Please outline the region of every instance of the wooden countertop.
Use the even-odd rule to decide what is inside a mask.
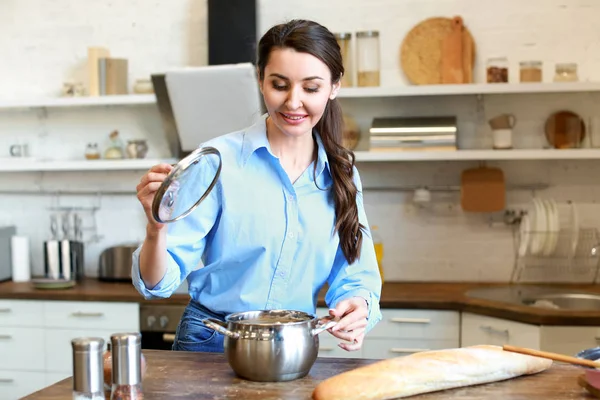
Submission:
[[[144,350],[149,368],[143,382],[144,399],[226,399],[236,398],[265,400],[270,399],[310,399],[314,387],[321,381],[336,374],[377,361],[376,360],[319,358],[307,377],[290,382],[268,383],[251,382],[235,377],[223,354],[162,351]],[[577,377],[582,374],[582,370],[574,366],[555,363],[550,369],[536,375],[519,377],[509,380],[464,388],[454,389],[410,397],[416,400],[433,400],[446,399],[469,400],[492,399],[515,400],[592,399],[585,390],[578,386]],[[70,399],[72,391],[72,379],[68,378],[49,387],[25,397],[24,400],[57,400]]]
[[[467,297],[464,292],[473,289],[492,286],[497,287],[507,286],[506,284],[492,283],[450,283],[432,282],[412,283],[390,282],[383,285],[380,306],[385,308],[431,309],[463,311],[533,324],[548,325],[600,326],[600,311],[580,311],[547,309]],[[189,297],[187,293],[177,293],[167,299],[145,300],[135,289],[131,283],[125,282],[118,283],[104,282],[94,279],[87,279],[77,283],[74,288],[63,290],[45,290],[35,289],[29,282],[17,283],[9,281],[0,283],[0,299],[19,299],[126,302],[133,302],[157,304],[187,304]],[[568,288],[577,289],[600,293],[600,285],[553,285],[561,289]],[[323,290],[319,297],[319,306],[325,306]]]

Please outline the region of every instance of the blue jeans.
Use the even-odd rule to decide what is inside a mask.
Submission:
[[[173,343],[172,350],[179,351],[202,352],[224,352],[224,335],[223,335],[204,325],[200,320],[210,317],[224,321],[224,316],[212,312],[192,299],[187,306],[182,316],[176,331],[175,338]]]

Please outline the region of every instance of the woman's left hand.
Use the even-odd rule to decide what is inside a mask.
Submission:
[[[367,303],[365,299],[361,297],[352,297],[338,303],[335,309],[330,309],[329,312],[332,317],[339,318],[337,324],[328,330],[333,336],[351,343],[341,343],[337,346],[347,351],[354,351],[358,350],[362,347],[365,331],[367,325],[368,309]]]

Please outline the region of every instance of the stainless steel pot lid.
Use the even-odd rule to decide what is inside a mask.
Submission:
[[[169,223],[184,218],[197,208],[200,203],[210,194],[220,175],[222,165],[220,152],[215,147],[203,147],[195,150],[177,164],[163,182],[154,197],[152,207],[153,218],[160,223]]]

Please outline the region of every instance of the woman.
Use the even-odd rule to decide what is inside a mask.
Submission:
[[[134,254],[132,272],[134,286],[146,298],[168,298],[186,277],[191,299],[177,329],[173,350],[223,352],[223,336],[204,326],[200,320],[208,316],[223,320],[228,313],[264,309],[292,309],[314,313],[319,290],[326,282],[329,286],[325,298],[332,316],[340,320],[329,332],[343,341],[339,346],[347,351],[358,350],[362,345],[365,333],[381,319],[379,304],[381,281],[363,204],[360,179],[354,164],[354,155],[341,146],[342,114],[336,97],[344,70],[339,47],[332,33],[316,22],[295,20],[272,28],[259,41],[257,67],[261,91],[268,112],[258,123],[246,129],[215,138],[203,145],[219,148],[223,166],[217,185],[195,211],[183,219],[165,226],[152,220],[151,207],[154,194],[171,169],[167,164],[156,165],[142,179],[137,187],[138,197],[148,217],[145,242]],[[201,260],[204,267],[195,269]]]

